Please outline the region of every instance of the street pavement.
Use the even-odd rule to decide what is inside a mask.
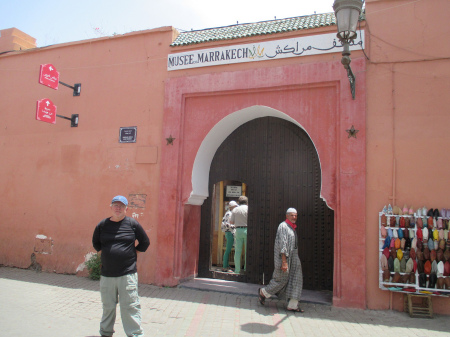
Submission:
[[[336,308],[329,305],[310,303],[301,303],[305,314],[287,312],[284,308],[284,303],[277,300],[266,300],[266,306],[259,305],[257,296],[251,296],[222,292],[197,290],[181,287],[171,288],[140,284],[139,291],[142,309],[142,319],[146,336],[200,336],[204,337],[237,336],[329,336],[450,336],[450,316],[434,315],[434,319],[412,318],[404,312],[365,310]],[[99,337],[99,321],[101,317],[102,308],[99,291],[99,282],[82,277],[41,272],[0,266],[0,336],[27,337]],[[114,337],[125,337],[118,310]]]

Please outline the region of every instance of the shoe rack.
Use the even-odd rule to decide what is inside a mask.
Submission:
[[[394,281],[399,278],[395,271],[388,267],[389,273],[389,282],[387,279],[387,272],[384,272],[385,262],[382,263],[382,259],[385,243],[390,232],[394,239],[399,237],[399,231],[403,231],[401,236],[405,237],[404,232],[408,230],[408,237],[411,243],[415,237],[417,242],[420,239],[417,237],[418,229],[418,222],[420,217],[423,224],[422,231],[426,226],[429,234],[428,238],[433,238],[433,231],[443,229],[445,237],[445,249],[440,248],[435,242],[440,240],[433,240],[433,244],[432,249],[436,248],[435,253],[440,249],[442,250],[438,257],[445,264],[446,260],[442,253],[450,249],[449,218],[436,217],[429,221],[429,216],[413,214],[401,215],[387,214],[384,212],[379,212],[379,287],[383,290],[411,294],[450,297],[450,276],[444,276],[445,272],[439,273],[435,266],[430,274],[423,272],[426,276],[426,281],[425,286],[423,283],[424,275],[421,276],[422,282],[419,282],[419,258],[425,263],[418,252],[420,244],[417,244],[415,249],[416,255],[413,261],[414,266],[411,273],[407,273],[406,270],[400,270],[400,280]],[[407,238],[405,238],[405,245],[401,245],[399,249],[394,247],[398,260],[399,255],[410,257],[411,246],[406,245]],[[437,280],[443,277],[443,287],[440,289],[437,281],[433,288],[430,283],[430,276],[435,271]],[[422,256],[425,248],[428,247],[429,240],[426,241],[422,239]],[[434,255],[437,266],[437,254],[430,255],[430,263]],[[389,250],[390,256],[393,256],[392,248],[389,244]],[[399,254],[398,249],[403,251]],[[447,252],[446,257],[450,256]],[[439,223],[439,229],[436,224]],[[412,272],[414,277],[410,276]]]

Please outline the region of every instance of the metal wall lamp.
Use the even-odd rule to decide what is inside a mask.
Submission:
[[[338,31],[337,36],[343,46],[343,49],[341,62],[347,71],[347,75],[349,79],[352,96],[353,101],[355,98],[355,77],[350,66],[351,60],[350,56],[351,52],[349,47],[351,42],[357,37],[356,29],[359,17],[361,13],[363,2],[362,0],[335,0],[333,6],[337,24]]]

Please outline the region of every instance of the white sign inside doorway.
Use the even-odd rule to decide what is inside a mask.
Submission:
[[[228,185],[230,186],[226,186],[226,197],[238,197],[242,195],[242,187],[240,186],[234,186]]]

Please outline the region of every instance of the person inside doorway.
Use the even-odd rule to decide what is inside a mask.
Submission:
[[[233,272],[229,265],[229,256],[233,246],[234,242],[235,226],[229,223],[232,212],[232,210],[239,205],[234,200],[229,202],[228,209],[226,213],[223,218],[221,226],[222,231],[225,233],[226,243],[226,248],[223,259],[223,272]]]
[[[234,258],[235,266],[235,273],[240,274],[241,270],[241,258],[243,246],[245,246],[244,271],[246,271],[246,259],[247,237],[247,232],[248,210],[248,198],[245,196],[240,196],[238,200],[239,206],[233,209],[230,219],[230,224],[235,225],[236,230],[235,235],[235,254]]]
[[[297,211],[293,208],[289,208],[286,213],[286,220],[279,224],[276,236],[274,250],[274,270],[272,278],[266,287],[258,289],[259,302],[263,305],[265,304],[265,299],[275,295],[279,298],[288,300],[288,302],[286,310],[296,312],[304,312],[299,305],[299,301],[301,296],[303,284],[303,278],[301,262],[298,253],[298,239],[296,231]]]

